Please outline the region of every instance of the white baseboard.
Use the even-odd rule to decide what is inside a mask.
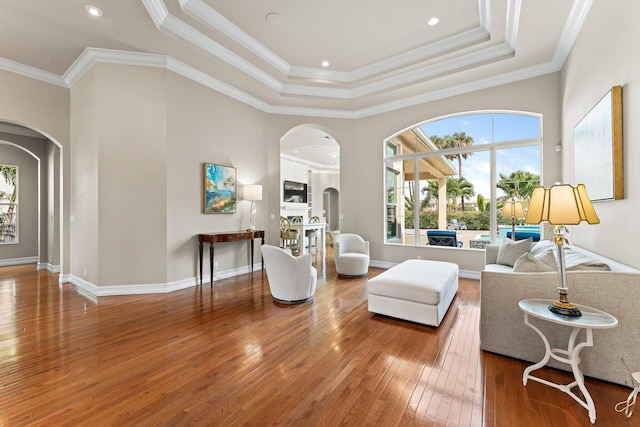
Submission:
[[[122,295],[133,295],[163,293],[167,293],[199,285],[200,281],[198,277],[191,278],[169,283],[143,284],[121,285],[99,286],[73,275],[66,275],[60,278],[60,283],[71,283],[92,297]],[[218,272],[214,276],[214,282],[226,278],[248,273],[250,272],[249,266],[245,266],[236,269]],[[202,279],[203,286],[210,284],[210,275],[204,275]],[[254,267],[254,271],[258,271],[262,268],[261,264],[258,264]]]
[[[55,265],[48,263],[38,263],[37,268],[38,270],[42,270],[45,269],[50,272],[53,273],[59,273],[60,271],[60,267],[59,265]]]
[[[4,266],[17,265],[25,264],[38,263],[39,259],[36,255],[31,257],[16,258],[10,259],[6,259],[0,260],[0,266]]]
[[[133,295],[163,293],[168,293],[187,288],[200,285],[200,281],[199,277],[194,277],[173,282],[167,283],[122,285],[98,286],[78,277],[71,275],[60,275],[59,283],[71,283],[76,286],[85,293],[92,297],[123,295]],[[250,272],[249,266],[246,266],[238,268],[214,273],[214,282],[227,278],[245,274]],[[480,271],[460,270],[458,277],[474,279],[480,279]],[[369,266],[388,269],[398,264],[396,263],[375,261],[371,261]],[[202,286],[207,286],[210,282],[210,275],[204,274],[202,280]],[[261,263],[254,266],[254,271],[260,271],[262,267]]]

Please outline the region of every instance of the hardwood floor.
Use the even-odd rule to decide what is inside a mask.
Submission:
[[[533,381],[524,387],[520,378],[527,363],[479,351],[479,282],[461,278],[459,292],[439,329],[373,315],[367,311],[365,279],[338,279],[330,252],[323,263],[321,255],[313,255],[320,274],[314,302],[291,306],[276,305],[272,300],[266,278],[261,272],[216,281],[212,291],[207,284],[168,294],[89,298],[71,284],[58,285],[58,275],[35,270],[34,264],[0,268],[0,426],[42,425],[53,426],[151,425],[364,426],[589,426],[587,411],[567,395]],[[597,427],[639,425],[640,413],[628,419],[613,410],[616,403],[626,398],[631,389],[587,378],[586,383],[597,405]],[[571,382],[568,373],[544,368],[544,377],[557,382]],[[370,268],[369,278],[381,273],[382,269]]]

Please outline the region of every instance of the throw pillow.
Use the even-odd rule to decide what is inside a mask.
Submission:
[[[545,263],[553,268],[553,270],[557,270],[556,254],[555,253],[552,249],[548,249],[547,251],[541,254],[535,255],[538,259]]]
[[[498,250],[497,259],[497,264],[507,265],[513,267],[517,259],[525,253],[530,251],[532,243],[532,238],[517,241],[513,241],[505,236]]]
[[[549,251],[541,255],[535,256],[530,253],[526,253],[519,257],[514,264],[513,268],[513,272],[548,272],[557,270],[556,265],[555,258],[552,251]]]

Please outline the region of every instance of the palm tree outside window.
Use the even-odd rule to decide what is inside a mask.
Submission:
[[[18,193],[18,167],[11,165],[0,165],[0,244],[17,243],[18,241],[17,231],[18,201],[17,197]]]
[[[385,163],[387,174],[386,192],[388,197],[390,170],[397,174],[394,189],[394,201],[385,205],[388,231],[394,229],[394,233],[387,233],[387,242],[408,245],[426,245],[426,229],[446,229],[453,219],[466,226],[467,244],[476,237],[494,242],[502,238],[503,218],[497,215],[506,199],[515,197],[527,203],[532,189],[539,185],[542,166],[542,121],[540,115],[517,112],[482,112],[478,113],[463,113],[427,121],[399,133],[386,140]],[[388,149],[391,145],[399,148],[394,152]]]

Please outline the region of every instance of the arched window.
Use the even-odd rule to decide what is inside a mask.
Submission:
[[[432,240],[432,244],[451,245],[480,249],[490,242],[499,242],[503,237],[512,235],[512,221],[516,222],[516,236],[539,232],[539,226],[525,226],[522,217],[503,216],[502,211],[506,201],[520,202],[526,211],[532,189],[540,185],[542,165],[542,116],[534,114],[517,112],[473,112],[433,119],[394,135],[385,141],[386,242],[407,245],[429,245],[430,230],[450,231],[442,234],[456,238]]]
[[[0,244],[18,243],[17,228],[18,206],[18,167],[13,165],[3,165],[0,165]]]

